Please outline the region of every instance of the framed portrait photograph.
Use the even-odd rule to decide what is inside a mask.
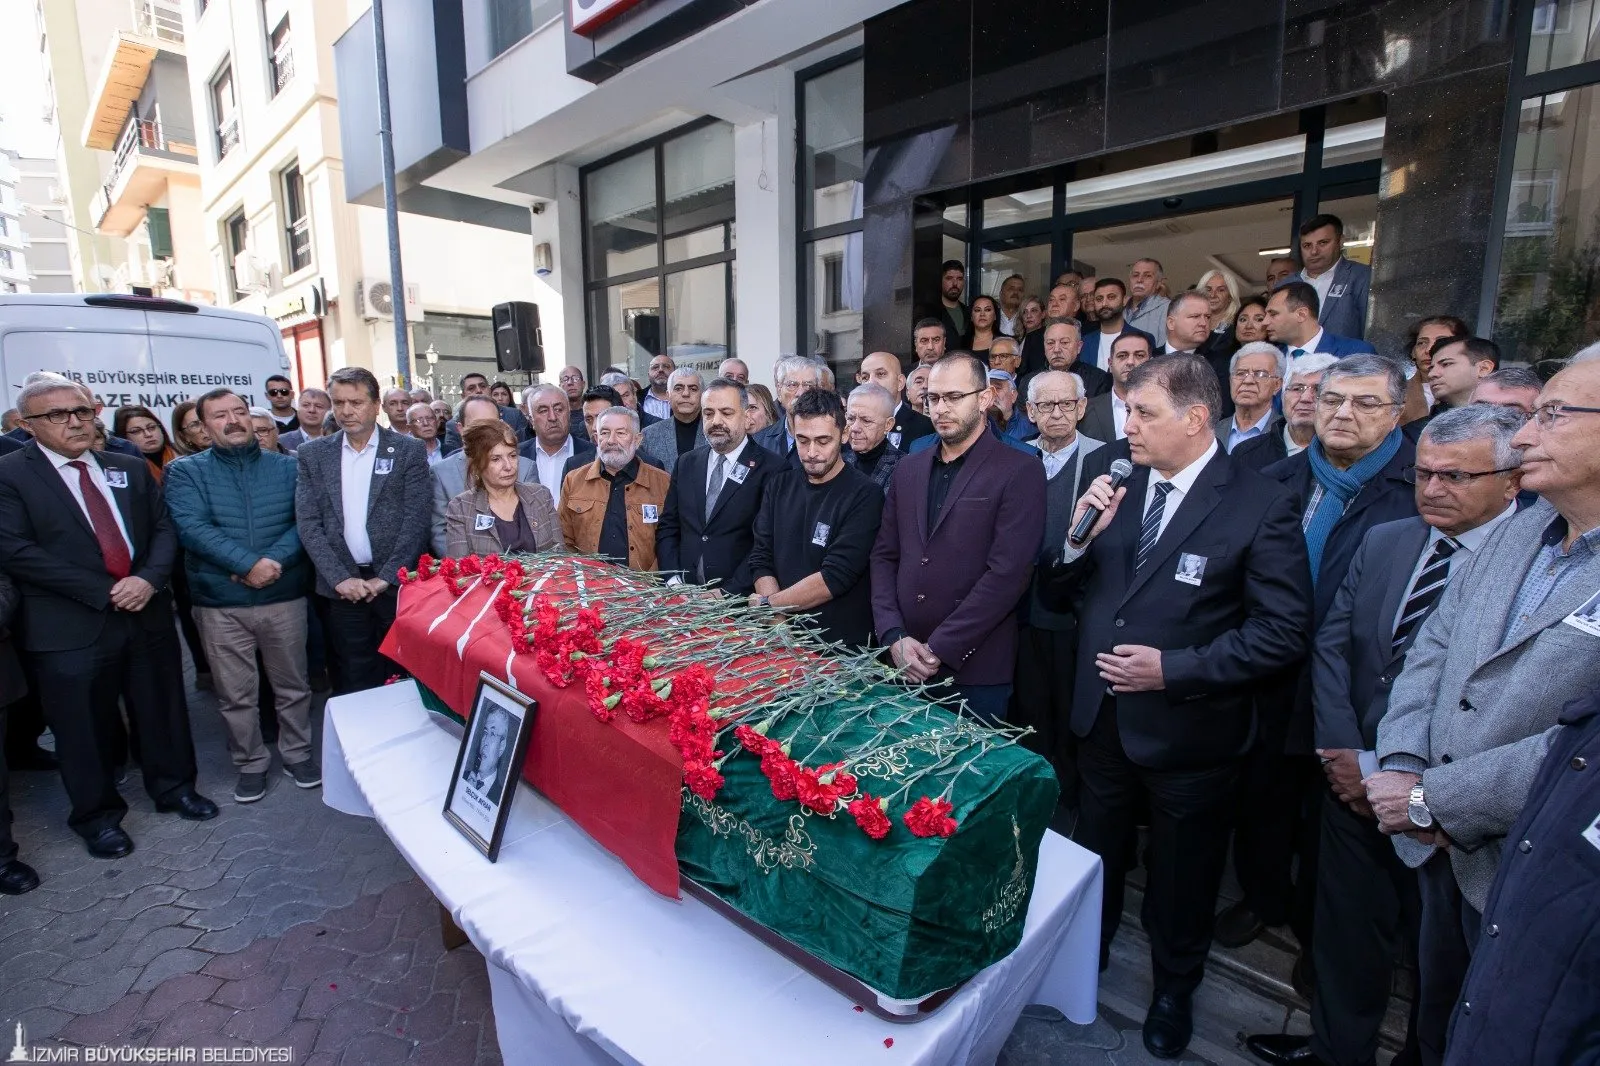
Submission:
[[[496,861],[527,749],[537,705],[534,700],[487,673],[482,672],[445,800],[444,815],[492,862]]]

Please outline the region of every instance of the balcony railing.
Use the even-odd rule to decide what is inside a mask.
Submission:
[[[273,52],[270,59],[273,82],[273,94],[281,93],[294,77],[294,55],[291,45],[286,41]]]
[[[180,5],[169,0],[134,0],[135,31],[141,35],[181,46],[184,42],[183,22]]]
[[[240,138],[239,126],[237,117],[231,117],[217,126],[217,142],[219,159],[224,158],[239,144]]]
[[[105,206],[110,206],[115,200],[115,188],[137,154],[143,152],[183,161],[196,162],[196,154],[189,131],[170,130],[160,122],[153,120],[131,120],[126,125],[118,140],[111,169],[103,189]]]

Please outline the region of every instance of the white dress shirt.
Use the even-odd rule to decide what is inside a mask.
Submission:
[[[643,411],[657,418],[665,419],[671,417],[672,411],[670,400],[656,397],[654,393],[647,389],[642,402]]]
[[[747,435],[734,450],[725,456],[725,462],[723,472],[726,480],[749,443]],[[705,480],[705,495],[709,500],[710,488],[719,455],[713,448],[708,457],[707,468]],[[726,482],[722,488],[726,491]]]
[[[118,529],[127,545],[130,559],[135,555],[130,535],[101,465],[90,451],[86,451],[79,458],[85,465],[91,481],[109,505]],[[93,529],[93,522],[81,490],[79,472],[66,464],[75,461],[41,445],[41,450],[49,458]]]
[[[344,540],[354,562],[359,566],[370,566],[373,562],[373,553],[366,525],[369,501],[380,433],[375,429],[364,447],[358,451],[346,435],[341,442],[341,491]]]
[[[1044,449],[1041,441],[1038,445],[1044,465],[1047,480],[1052,479],[1067,465],[1072,461],[1079,447],[1079,439],[1075,433],[1072,441],[1058,451],[1052,452]]]
[[[1097,331],[1096,335],[1098,339],[1094,363],[1100,368],[1109,371],[1113,345],[1116,339],[1121,336],[1122,332],[1106,333]]]
[[[1253,426],[1241,427],[1238,422],[1237,413],[1229,418],[1229,430],[1227,442],[1227,451],[1231,454],[1238,444],[1244,441],[1265,434],[1270,426],[1273,416],[1273,411],[1270,403],[1263,415]]]
[[[1301,270],[1301,278],[1312,286],[1317,292],[1319,300],[1319,308],[1325,307],[1333,284],[1338,263],[1337,259],[1335,264],[1320,276],[1312,277],[1307,270]]]
[[[1012,337],[1017,337],[1017,327],[1021,320],[1021,312],[1020,308],[1015,316],[1008,316],[1002,311],[998,317],[1000,331],[1005,333]]]
[[[1113,390],[1111,394],[1111,406],[1114,429],[1114,439],[1120,440],[1125,438],[1124,428],[1129,409],[1126,401]]]
[[[1166,480],[1172,486],[1166,495],[1158,527],[1157,544],[1177,510],[1205,467],[1218,452],[1219,446],[1213,435],[1210,445],[1200,457],[1171,477],[1164,479],[1153,469],[1149,470],[1148,482],[1137,521],[1140,528],[1155,496],[1157,483]],[[1064,539],[1062,563],[1071,563],[1087,551],[1088,545],[1079,548]],[[1131,501],[1125,497],[1121,506],[1125,506]]]
[[[553,455],[547,455],[542,445],[535,439],[534,456],[538,480],[551,494],[553,500],[559,504],[563,479],[563,471],[566,461],[574,455],[575,449],[574,441],[569,432],[562,445]]]

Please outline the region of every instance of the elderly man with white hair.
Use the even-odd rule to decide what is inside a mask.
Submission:
[[[1259,471],[1279,461],[1298,454],[1309,445],[1316,435],[1317,393],[1324,371],[1338,361],[1337,357],[1324,353],[1315,353],[1288,360],[1282,395],[1282,416],[1275,419],[1265,434],[1254,436],[1240,442],[1231,454],[1235,461]]]
[[[673,470],[680,456],[707,443],[702,423],[701,403],[702,379],[699,371],[689,367],[680,367],[671,371],[667,379],[667,396],[672,416],[643,429],[639,451],[642,456],[668,472]]]
[[[850,392],[846,408],[847,447],[843,456],[846,462],[868,477],[886,493],[895,467],[905,453],[887,438],[893,424],[897,398],[881,385],[869,382],[858,386]]]
[[[430,468],[446,457],[442,442],[443,425],[437,413],[429,401],[416,401],[405,412],[406,421],[413,437],[423,444],[427,452],[427,460]]]
[[[1216,439],[1230,455],[1240,443],[1271,433],[1273,419],[1273,400],[1278,394],[1284,371],[1284,355],[1274,345],[1260,341],[1248,342],[1232,355],[1229,363],[1230,395],[1234,405],[1234,413],[1215,422]]]
[[[640,436],[638,413],[627,407],[613,407],[599,414],[595,421],[596,459],[568,473],[564,479],[558,513],[567,547],[580,553],[601,556],[614,563],[645,572],[657,570],[656,533],[670,484],[669,474],[638,459]]]
[[[799,470],[799,459],[794,453],[794,438],[788,427],[787,410],[803,392],[816,388],[831,388],[833,383],[832,372],[821,359],[804,356],[786,356],[778,361],[774,371],[776,387],[775,398],[779,406],[779,421],[755,434],[751,439],[758,445],[784,460],[791,467]]]
[[[548,383],[534,384],[523,391],[522,402],[534,431],[534,438],[519,445],[519,456],[533,461],[537,469],[539,482],[551,493],[552,500],[559,503],[566,466],[569,460],[591,456],[594,450],[592,444],[572,434],[568,395],[562,387]]]

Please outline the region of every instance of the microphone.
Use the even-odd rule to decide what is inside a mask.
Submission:
[[[1102,511],[1099,507],[1090,506],[1069,534],[1069,542],[1076,547],[1082,547],[1088,539],[1090,532],[1101,516]],[[1113,493],[1133,473],[1133,465],[1128,459],[1119,459],[1112,463],[1109,472]]]

